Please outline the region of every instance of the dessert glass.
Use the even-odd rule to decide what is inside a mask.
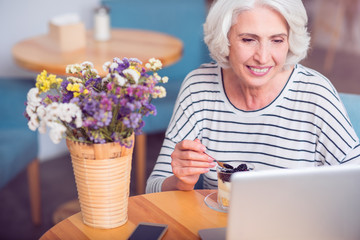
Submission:
[[[246,171],[250,171],[254,169],[254,165],[249,163],[239,162],[235,162],[230,164],[233,168],[233,169],[224,168],[218,165],[217,167],[218,187],[217,201],[220,209],[227,211],[229,207],[230,203],[231,181],[231,175],[236,172]],[[246,168],[245,168],[243,164],[246,164]]]

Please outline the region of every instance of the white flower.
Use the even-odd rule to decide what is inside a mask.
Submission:
[[[104,71],[108,71],[109,67],[110,67],[111,63],[112,62],[108,61],[103,64],[103,69]]]
[[[56,117],[65,122],[70,123],[75,119],[75,124],[78,126],[76,127],[81,127],[82,125],[81,115],[81,111],[79,107],[75,104],[71,103],[64,103],[58,105],[56,110],[55,111],[57,116]]]
[[[82,114],[80,109],[79,109],[80,111],[76,111],[75,116],[75,124],[77,128],[79,128],[83,126],[82,118]]]
[[[46,110],[44,106],[42,105],[41,105],[37,108],[36,112],[38,116],[40,119],[44,118],[46,114]]]
[[[31,88],[28,93],[27,96],[27,101],[28,105],[29,105],[34,108],[38,107],[40,104],[42,99],[38,96],[39,91],[38,88]]]
[[[127,83],[127,79],[123,77],[117,73],[115,73],[114,76],[114,82],[116,82],[119,86],[123,86]]]
[[[30,129],[34,131],[37,127],[40,133],[46,133],[46,128],[49,127],[50,131],[49,133],[50,137],[54,143],[59,143],[63,137],[66,131],[66,127],[60,121],[70,123],[74,122],[77,128],[82,127],[82,117],[80,108],[76,104],[70,103],[60,103],[54,102],[46,107],[40,105],[37,110],[37,114],[33,114],[30,118],[28,125]]]
[[[167,83],[169,79],[166,75],[165,77],[162,77],[161,82],[163,83]]]
[[[154,58],[150,58],[152,59],[149,59],[149,64],[146,64],[145,67],[150,70],[155,71],[162,69],[162,64],[160,60]]]
[[[98,76],[98,71],[95,69],[93,69],[89,70],[93,73],[97,74]]]
[[[66,73],[68,73],[72,74],[77,73],[82,71],[82,66],[79,64],[74,64],[70,65],[67,65],[66,69]]]
[[[117,62],[119,64],[123,64],[123,62],[120,58],[116,57],[112,59],[114,60],[113,61]]]
[[[58,109],[57,110],[57,114],[60,120],[65,121],[63,122],[71,123],[72,119],[72,115],[71,108],[70,104],[66,103],[59,105]]]
[[[28,114],[31,118],[32,115],[36,115],[36,114],[35,112],[36,108],[30,105],[28,105],[26,106],[26,110],[27,116]]]
[[[41,134],[45,134],[47,129],[46,126],[46,122],[45,121],[41,121],[38,129]]]
[[[128,77],[129,77],[137,84],[140,77],[140,73],[137,71],[133,69],[125,69],[123,72],[123,74],[127,76]]]
[[[69,103],[68,106],[69,111],[69,115],[71,115],[72,119],[75,119],[75,123],[77,128],[82,127],[82,113],[80,107],[75,104],[71,103]]]
[[[58,114],[57,112],[59,104],[60,103],[54,102],[52,103],[46,107],[46,114],[44,118],[41,120],[44,120],[48,125],[48,122],[53,122],[57,120]]]
[[[50,139],[56,144],[58,144],[61,140],[66,131],[66,129],[62,124],[56,123],[52,123],[51,125],[50,123],[51,129],[49,132]]]
[[[115,70],[113,69],[115,69],[119,66],[118,63],[114,62],[112,64],[111,62],[110,68],[111,72]]]
[[[29,129],[33,131],[37,131],[36,130],[39,126],[39,122],[37,117],[38,116],[35,115],[31,116],[31,117],[28,123],[28,125]]]
[[[86,61],[81,64],[82,68],[86,68],[86,66],[90,66],[90,68],[94,68],[94,67],[93,63],[89,61]]]
[[[131,58],[130,57],[129,62],[137,63],[141,65],[142,65],[142,63],[139,59],[135,58]]]
[[[82,79],[76,77],[70,76],[66,78],[68,79],[67,80],[72,83],[81,83],[81,85],[83,81],[82,80]]]
[[[158,74],[159,73],[154,73],[153,75],[158,82],[159,80],[160,82],[161,78]]]
[[[27,101],[26,112],[32,120],[32,123],[29,123],[29,128],[34,131],[35,131],[38,126],[38,122],[37,122],[33,119],[37,119],[38,118],[37,111],[38,108],[41,107],[41,99],[42,98],[38,97],[38,90],[37,88],[33,88],[31,89],[30,89],[27,95]]]
[[[155,98],[162,98],[166,96],[166,89],[162,86],[155,86],[154,88],[155,92],[152,93],[152,97]]]
[[[106,82],[110,81],[108,80],[112,78],[112,76],[109,72],[106,77],[102,78],[102,82],[101,82],[103,86]]]

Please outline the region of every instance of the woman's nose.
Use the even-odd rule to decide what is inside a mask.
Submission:
[[[254,59],[260,64],[264,64],[268,63],[268,62],[270,55],[270,51],[269,46],[266,45],[268,44],[260,43],[258,46],[254,55]]]

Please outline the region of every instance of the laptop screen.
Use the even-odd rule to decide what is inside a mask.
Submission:
[[[226,239],[266,240],[273,239],[279,240],[283,239],[290,240],[351,240],[360,239],[360,166],[333,166],[301,169],[274,170],[234,174],[232,178],[232,185]]]

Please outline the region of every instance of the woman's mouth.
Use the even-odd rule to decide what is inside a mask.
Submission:
[[[251,73],[258,76],[262,76],[265,75],[270,71],[271,67],[254,67],[248,66],[249,69]]]

